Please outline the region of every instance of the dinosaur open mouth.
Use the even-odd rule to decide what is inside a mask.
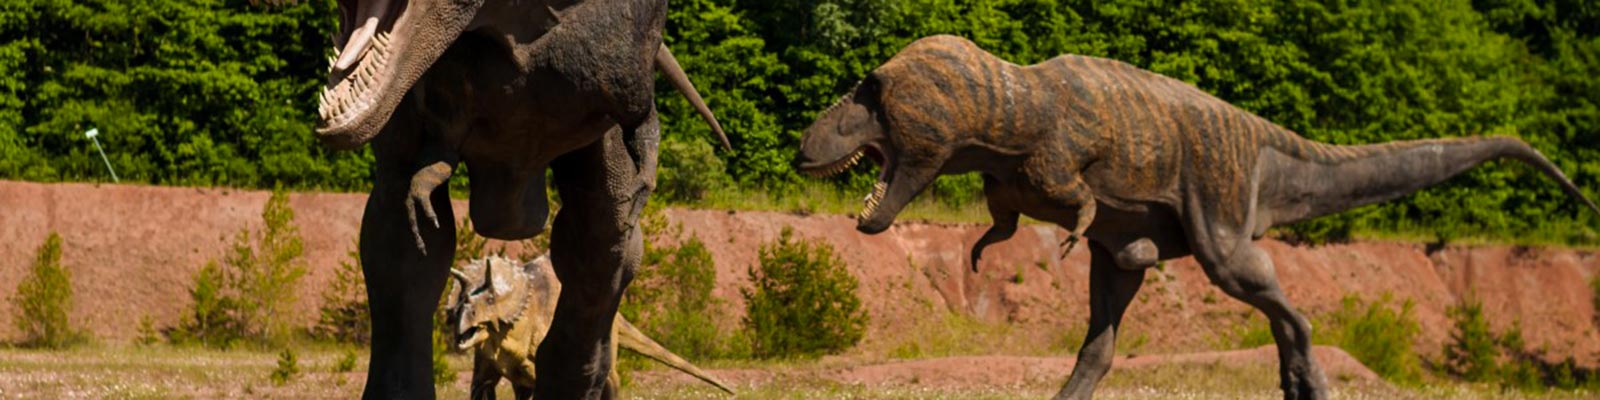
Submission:
[[[481,342],[487,337],[487,333],[477,326],[472,326],[461,332],[457,336],[457,348],[463,350],[469,350],[474,346]]]
[[[886,154],[874,144],[869,143],[858,148],[847,155],[829,163],[815,166],[802,166],[800,171],[815,177],[827,177],[836,175],[856,165],[864,158],[871,158],[880,165],[879,176],[872,189],[863,199],[863,209],[858,216],[858,219],[864,220],[870,217],[877,209],[888,189],[890,173],[893,166]]]
[[[342,16],[341,22],[347,31],[335,38],[334,53],[329,59],[328,79],[319,96],[319,121],[317,127],[318,135],[345,135],[372,121],[366,121],[385,101],[384,96],[397,96],[390,84],[395,78],[402,57],[397,57],[407,46],[407,32],[414,30],[407,21],[409,2],[405,0],[374,0],[352,1],[340,1]],[[402,94],[408,87],[397,91]]]

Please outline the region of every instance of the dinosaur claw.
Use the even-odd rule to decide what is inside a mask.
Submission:
[[[413,196],[407,199],[406,203],[407,213],[410,228],[414,238],[418,250],[425,256],[427,255],[426,245],[417,222],[416,204],[418,203],[417,198]],[[425,202],[422,202],[424,209],[431,215],[432,214],[431,205]]]
[[[1074,233],[1068,236],[1060,245],[1060,246],[1064,247],[1063,251],[1058,258],[1065,259],[1071,252],[1080,240],[1080,234]]]

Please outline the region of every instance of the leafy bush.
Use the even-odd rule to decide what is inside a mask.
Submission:
[[[729,187],[733,182],[726,172],[723,160],[716,155],[712,146],[703,140],[683,140],[669,139],[662,142],[657,188],[655,194],[667,202],[692,203],[703,199],[707,194]]]
[[[1387,304],[1392,300],[1387,296],[1374,302],[1365,302],[1354,296],[1346,296],[1342,301],[1341,309],[1332,316],[1332,321],[1327,328],[1334,337],[1331,341],[1379,375],[1392,382],[1405,383],[1415,383],[1420,377],[1420,359],[1413,347],[1421,329],[1413,314],[1414,304],[1409,300],[1402,303],[1397,310]]]
[[[214,261],[210,261],[194,276],[194,282],[189,290],[191,304],[180,323],[166,332],[166,336],[175,344],[196,344],[216,348],[230,348],[246,336],[246,322],[241,319],[239,313],[239,298],[223,293],[227,285],[222,268]]]
[[[1592,304],[1594,324],[1598,327],[1600,327],[1600,273],[1598,273],[1590,279],[1589,284],[1591,288]]]
[[[667,348],[690,359],[722,357],[735,350],[730,348],[727,334],[721,330],[715,317],[724,304],[711,294],[715,286],[716,270],[711,254],[697,237],[692,237],[677,246],[664,248],[653,248],[646,251],[644,262],[630,287],[628,303],[633,315],[628,318]]]
[[[371,321],[364,283],[364,277],[358,251],[353,250],[347,253],[348,260],[341,261],[333,280],[322,295],[322,304],[318,323],[312,330],[312,336],[324,340],[342,343],[363,344],[370,342]]]
[[[212,347],[229,347],[242,339],[261,343],[280,344],[289,340],[294,332],[296,289],[307,268],[300,258],[303,252],[303,243],[293,222],[294,210],[289,206],[287,191],[273,191],[262,212],[264,227],[254,241],[248,229],[241,230],[231,245],[231,251],[225,256],[223,266],[211,261],[196,275],[194,287],[190,290],[193,303],[184,322],[169,332],[169,337],[177,343],[197,343]]]
[[[1481,303],[1469,294],[1456,305],[1447,309],[1447,314],[1453,323],[1449,341],[1444,345],[1445,365],[1447,371],[1468,381],[1477,382],[1487,381],[1497,376],[1499,364],[1499,340],[1490,328]]]
[[[857,293],[858,281],[848,271],[842,259],[835,255],[831,246],[824,243],[814,244],[795,239],[791,228],[785,227],[777,241],[763,245],[760,251],[760,264],[748,271],[752,287],[740,290],[747,303],[747,313],[744,324],[752,342],[752,355],[765,358],[797,356],[806,357],[837,352],[855,345],[863,336],[867,318]]]
[[[11,301],[17,308],[13,319],[17,330],[22,333],[23,339],[20,344],[26,347],[52,348],[60,349],[87,341],[87,335],[72,325],[69,317],[73,304],[73,290],[71,284],[71,273],[60,263],[62,240],[58,234],[51,232],[36,252],[36,258],[27,275],[19,283]]]

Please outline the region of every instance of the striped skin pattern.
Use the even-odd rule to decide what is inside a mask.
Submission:
[[[970,260],[975,270],[984,247],[1013,236],[1020,214],[1068,227],[1067,250],[1081,236],[1090,239],[1091,263],[1091,326],[1072,377],[1056,398],[1086,399],[1109,368],[1116,325],[1141,284],[1144,271],[1161,260],[1194,255],[1219,289],[1267,313],[1281,351],[1280,375],[1286,399],[1326,398],[1326,381],[1310,355],[1310,327],[1279,289],[1271,261],[1254,243],[1268,228],[1399,197],[1442,181],[1489,160],[1508,157],[1535,167],[1590,209],[1600,212],[1548,159],[1519,139],[1504,136],[1433,139],[1350,146],[1313,142],[1189,85],[1115,60],[1068,55],[1021,67],[995,57],[965,39],[936,35],[916,41],[866,77],[854,90],[821,114],[803,136],[798,160],[801,171],[817,175],[839,173],[866,155],[881,164],[880,176],[858,221],[858,230],[873,234],[887,229],[897,213],[939,174],[981,172],[994,225],[974,244]]]

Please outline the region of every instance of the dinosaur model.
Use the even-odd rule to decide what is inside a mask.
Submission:
[[[610,399],[616,394],[604,381],[613,361],[609,351],[614,315],[643,250],[637,219],[654,187],[660,131],[654,100],[655,74],[658,68],[710,119],[711,115],[663,44],[660,33],[666,18],[667,0],[339,0],[340,23],[315,135],[329,147],[348,150],[370,142],[375,156],[374,184],[364,212],[359,245],[372,311],[372,352],[363,398],[434,398],[430,364],[432,315],[444,288],[453,255],[454,225],[436,222],[456,220],[446,191],[435,190],[463,163],[470,179],[471,221],[480,235],[501,240],[527,239],[544,231],[549,215],[546,174],[548,168],[564,206],[552,222],[551,255],[555,272],[569,290],[561,291],[548,333],[535,355],[538,397],[561,399]]]
[[[875,70],[806,129],[797,162],[802,171],[822,175],[838,173],[868,156],[880,164],[880,175],[858,219],[857,229],[870,234],[885,231],[902,208],[938,175],[980,172],[994,225],[973,246],[971,257],[974,269],[985,246],[1011,237],[1021,214],[1058,224],[1088,238],[1091,256],[1089,328],[1074,371],[1056,399],[1087,399],[1110,366],[1121,317],[1143,281],[1144,271],[1161,260],[1193,255],[1214,285],[1266,314],[1279,349],[1281,386],[1285,399],[1324,399],[1328,383],[1310,354],[1311,327],[1279,288],[1271,259],[1255,243],[1269,228],[1403,196],[1439,182],[1491,159],[1512,158],[1547,174],[1590,209],[1600,212],[1546,157],[1514,137],[1484,137],[1421,140],[1350,146],[1315,143],[1189,85],[1118,61],[1082,56],[1061,56],[1036,65],[1019,66],[994,57],[967,40],[947,35],[917,40]]]
[[[456,342],[459,349],[472,351],[475,356],[474,373],[470,391],[472,399],[494,399],[494,388],[502,378],[510,380],[518,398],[530,398],[536,381],[535,369],[531,357],[548,329],[561,287],[551,268],[548,257],[541,257],[520,266],[513,260],[495,257],[471,261],[465,267],[451,271],[457,282],[448,298],[447,314],[456,328]],[[728,386],[663,347],[618,315],[613,325],[612,352],[614,356],[617,347],[628,349],[691,375],[730,394],[734,393]],[[607,380],[607,385],[615,388],[619,381],[613,369]]]

